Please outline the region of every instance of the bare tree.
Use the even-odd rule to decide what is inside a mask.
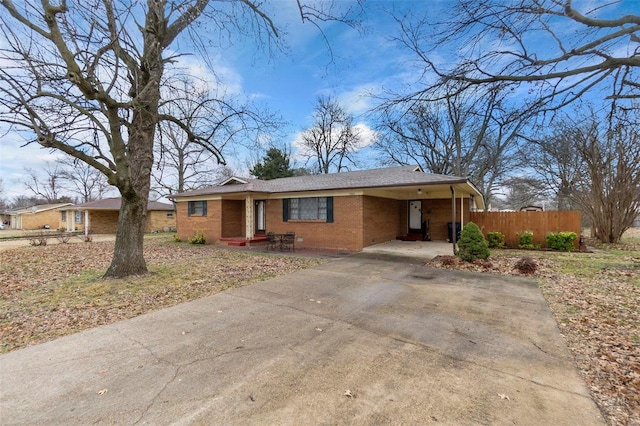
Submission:
[[[639,98],[640,94],[637,73],[640,66],[640,16],[630,8],[631,14],[625,14],[623,2],[583,3],[577,9],[571,0],[535,0],[526,2],[513,0],[490,0],[479,2],[475,0],[457,0],[456,5],[449,10],[448,18],[437,22],[422,21],[416,24],[398,19],[403,35],[398,39],[417,53],[427,71],[433,72],[440,79],[433,79],[432,88],[452,80],[462,82],[461,91],[473,86],[500,82],[509,84],[523,96],[532,95],[530,100],[537,108],[556,109],[581,98],[583,94],[595,90],[607,90],[610,98]],[[434,54],[436,49],[442,52],[447,51],[447,61],[434,60],[442,56]]]
[[[520,132],[530,119],[530,115],[505,106],[504,93],[497,85],[488,91],[460,92],[456,83],[443,88],[448,95],[439,98],[425,97],[420,92],[392,96],[379,106],[379,130],[383,135],[375,145],[376,150],[380,153],[382,162],[402,165],[419,164],[426,172],[467,177],[479,187],[489,205],[493,192],[507,174],[520,165],[516,155]]]
[[[8,208],[8,200],[5,199],[3,195],[4,195],[4,181],[2,177],[0,177],[0,210],[4,210]]]
[[[312,126],[303,132],[302,139],[303,156],[307,157],[307,162],[315,163],[314,171],[318,173],[329,173],[333,171],[339,172],[349,168],[347,164],[356,165],[352,156],[361,143],[360,133],[353,123],[353,116],[347,112],[336,100],[330,97],[320,96],[316,101],[314,109]]]
[[[153,149],[158,122],[169,121],[186,134],[188,139],[203,146],[224,162],[212,133],[198,133],[170,113],[171,94],[161,92],[166,68],[174,66],[180,55],[177,42],[181,35],[192,37],[187,44],[207,59],[206,52],[215,48],[215,31],[229,35],[235,32],[259,39],[276,40],[278,30],[259,2],[248,0],[218,2],[206,0],[121,2],[110,0],[63,0],[58,2],[27,0],[16,5],[12,0],[0,0],[5,13],[0,16],[4,44],[0,54],[3,66],[0,70],[0,120],[12,126],[12,131],[23,131],[28,143],[36,142],[44,147],[61,151],[99,170],[120,193],[122,200],[113,259],[104,277],[120,277],[148,272],[142,249],[153,162]],[[316,15],[324,10],[306,8],[302,1],[297,1],[302,19],[330,18],[329,14]]]
[[[37,205],[46,204],[49,202],[41,197],[22,195],[20,195],[12,198],[10,203],[10,207],[14,209],[31,207]]]
[[[224,165],[219,167],[215,169],[214,174],[214,182],[220,183],[234,176],[239,176],[238,171],[228,165]]]
[[[504,203],[506,207],[515,210],[519,210],[523,207],[530,206],[540,206],[545,207],[548,199],[547,194],[548,188],[540,180],[535,177],[529,176],[514,176],[505,179],[502,185],[506,198]]]
[[[63,186],[62,185],[64,177],[63,172],[58,164],[47,162],[42,171],[44,175],[33,169],[29,168],[25,168],[26,175],[25,180],[21,183],[32,193],[35,198],[43,199],[48,203],[54,203],[59,201],[62,195]]]
[[[103,198],[114,189],[108,182],[106,176],[96,169],[85,163],[73,157],[64,157],[56,162],[60,166],[61,186],[69,193],[75,195],[79,202],[85,203]]]
[[[202,187],[214,182],[213,171],[218,163],[214,155],[200,146],[192,143],[180,132],[176,131],[174,126],[165,123],[162,132],[162,142],[156,144],[155,153],[158,160],[153,172],[153,182],[152,187],[155,192],[162,196]]]
[[[181,123],[192,129],[197,129],[199,134],[208,134],[210,140],[214,140],[220,156],[228,147],[250,144],[277,130],[282,125],[274,116],[254,103],[244,102],[212,91],[205,82],[183,77],[171,85],[171,89],[182,94],[180,99],[175,101],[170,105],[171,115],[179,119]],[[169,121],[160,123],[155,152],[157,160],[153,175],[153,190],[162,196],[195,189],[214,183],[217,177],[218,159],[214,154],[189,138],[175,123]]]
[[[563,197],[567,196],[582,209],[592,223],[594,235],[603,242],[618,242],[640,212],[640,130],[638,126],[639,110],[623,111],[613,106],[609,117],[599,117],[591,111],[575,118],[566,117],[555,125],[552,134],[537,143],[539,155],[543,163],[550,165],[540,170],[545,176],[547,182],[553,181],[557,182],[555,189]],[[566,153],[574,154],[567,158]]]

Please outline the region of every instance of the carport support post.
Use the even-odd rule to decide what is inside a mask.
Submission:
[[[461,216],[461,231],[464,226],[464,194],[461,194],[461,202],[460,206]]]
[[[88,236],[89,232],[89,210],[85,210],[84,213],[84,235],[87,236]]]
[[[452,197],[452,233],[451,237],[453,250],[453,254],[455,255],[457,250],[456,249],[456,232],[457,234],[456,225],[456,212],[455,191],[453,187],[454,186],[450,186],[450,189]]]

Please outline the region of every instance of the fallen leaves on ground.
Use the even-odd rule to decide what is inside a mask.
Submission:
[[[22,348],[86,329],[110,323],[219,292],[228,288],[237,287],[290,272],[319,263],[317,259],[258,254],[209,246],[199,246],[169,242],[169,238],[155,238],[145,243],[144,251],[150,273],[145,276],[106,280],[101,278],[110,263],[114,248],[114,242],[63,244],[39,247],[24,247],[3,251],[0,266],[0,353]]]
[[[582,375],[588,386],[595,401],[603,413],[609,425],[640,425],[640,253],[637,244],[630,246],[618,245],[591,253],[566,253],[535,251],[494,250],[487,262],[465,263],[452,256],[438,257],[427,264],[435,267],[522,276],[513,266],[524,256],[533,257],[538,269],[530,276],[536,279]]]

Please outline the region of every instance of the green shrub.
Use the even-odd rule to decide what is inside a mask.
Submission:
[[[462,229],[458,243],[459,250],[455,254],[464,261],[472,262],[478,259],[487,260],[490,254],[487,242],[484,237],[478,226],[472,222],[468,222]]]
[[[518,247],[524,249],[532,249],[536,248],[533,243],[533,232],[531,231],[525,231],[521,234],[517,234],[517,235],[519,242]]]
[[[198,231],[193,236],[188,239],[188,242],[192,244],[205,244],[206,240],[203,233]]]
[[[519,259],[514,266],[514,269],[518,270],[521,273],[525,275],[529,275],[534,274],[537,269],[537,264],[533,258],[529,257],[524,257]]]
[[[176,234],[174,234],[173,237],[174,242],[180,242],[182,241],[180,237]]]
[[[491,232],[487,233],[488,247],[491,248],[504,248],[506,239],[505,235],[498,231],[493,231],[495,232]]]
[[[573,243],[577,238],[577,234],[573,232],[559,232],[557,233],[551,233],[547,234],[546,239],[547,247],[555,250],[564,251],[570,251],[574,249]]]

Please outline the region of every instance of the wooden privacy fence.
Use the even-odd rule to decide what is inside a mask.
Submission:
[[[479,226],[485,236],[490,232],[498,231],[504,234],[506,238],[506,247],[516,248],[519,243],[518,235],[526,231],[533,231],[533,244],[538,244],[542,247],[546,247],[546,235],[551,232],[574,232],[578,237],[574,243],[575,247],[578,248],[581,231],[581,213],[577,211],[542,211],[530,212],[470,212],[469,220]]]

